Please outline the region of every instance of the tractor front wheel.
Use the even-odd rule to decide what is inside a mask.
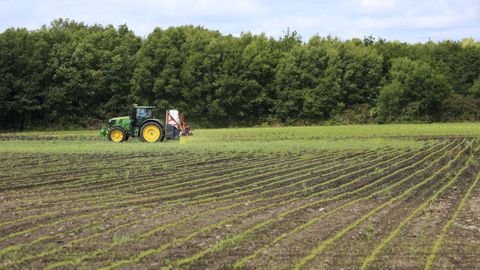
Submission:
[[[108,132],[107,136],[108,140],[114,142],[118,143],[126,140],[127,136],[126,137],[126,132],[120,127],[114,127]]]
[[[159,124],[155,122],[147,122],[141,127],[140,132],[140,137],[143,142],[159,142],[163,141],[164,137],[164,133],[163,129],[160,124]]]

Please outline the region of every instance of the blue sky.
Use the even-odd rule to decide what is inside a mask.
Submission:
[[[90,24],[94,23],[118,25],[126,23],[137,35],[146,36],[158,25],[163,28],[188,24],[199,25],[228,34],[238,35],[243,32],[265,33],[269,36],[278,37],[288,28],[295,30],[306,40],[315,34],[336,36],[345,39],[370,35],[387,39],[414,42],[436,41],[448,39],[457,40],[470,37],[480,41],[480,0],[347,0],[329,1],[323,0],[313,1],[299,0],[295,1],[277,0],[239,0],[229,1],[207,0],[46,0],[0,0],[0,28],[2,32],[9,27],[25,27],[29,29],[36,29],[56,18],[68,18]]]

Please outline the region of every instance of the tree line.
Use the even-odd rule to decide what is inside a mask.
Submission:
[[[157,106],[160,116],[166,108],[178,108],[192,121],[202,126],[245,126],[265,124],[297,125],[310,124],[460,121],[474,121],[480,119],[480,42],[470,39],[412,44],[369,37],[361,39],[342,40],[329,36],[325,37],[315,36],[305,41],[294,31],[287,30],[281,38],[245,33],[238,37],[194,26],[171,27],[167,29],[156,28],[145,38],[138,37],[126,25],[114,26],[90,25],[66,19],[57,19],[48,26],[32,31],[22,28],[10,28],[0,34],[0,119],[3,124],[1,129],[28,129],[48,127],[96,127],[107,118],[126,114],[132,103]]]

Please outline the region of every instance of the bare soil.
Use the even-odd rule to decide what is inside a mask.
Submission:
[[[377,152],[355,152],[255,155],[247,154],[199,156],[192,153],[181,153],[174,161],[178,169],[169,169],[158,154],[117,155],[69,154],[6,154],[0,158],[0,265],[7,269],[39,269],[49,267],[61,269],[92,269],[102,267],[126,269],[158,269],[162,267],[177,269],[232,269],[236,267],[247,269],[291,269],[320,245],[329,242],[302,266],[307,269],[358,269],[364,260],[411,213],[451,179],[468,159],[477,144],[461,143],[462,138],[437,138],[440,144],[432,149],[409,150],[381,149]],[[452,187],[404,226],[369,265],[369,269],[423,269],[432,246],[457,207],[462,197],[480,171],[478,155]],[[434,269],[480,269],[480,187],[476,187],[447,234],[434,262]],[[355,223],[377,207],[438,172],[448,164],[452,165],[447,172],[437,175],[426,184],[391,204],[387,205],[363,222]],[[20,139],[13,136],[0,136],[0,140]],[[456,155],[464,148],[468,149],[450,164]],[[54,138],[24,138],[33,140]],[[385,164],[375,165],[395,157]],[[177,172],[183,167],[185,175]],[[448,145],[442,152],[435,152]]]

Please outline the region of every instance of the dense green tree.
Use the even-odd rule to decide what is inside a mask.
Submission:
[[[112,26],[103,27],[97,25],[90,27],[70,21],[55,21],[50,28],[52,42],[51,47],[51,59],[48,64],[53,79],[47,91],[48,95],[48,108],[51,115],[50,119],[64,119],[64,121],[78,121],[85,118],[100,118],[113,113],[118,113],[124,110],[124,104],[130,100],[130,83],[131,75],[135,66],[135,56],[141,44],[141,40],[137,37],[123,24],[117,29]]]
[[[475,80],[471,87],[469,88],[468,93],[475,98],[479,99],[480,97],[480,76],[479,78]]]
[[[187,52],[182,51],[184,46],[187,41],[189,27],[182,27],[176,28],[172,27],[165,30],[160,28],[156,28],[153,33],[148,36],[138,54],[137,66],[133,75],[133,94],[137,97],[140,102],[145,102],[156,105],[162,108],[167,108],[176,105],[181,99],[181,91],[183,84],[181,77],[182,66],[185,62]]]
[[[216,80],[215,98],[214,102],[220,106],[225,115],[226,123],[242,123],[247,124],[258,123],[270,113],[272,102],[271,97],[273,89],[272,86],[275,74],[276,59],[274,58],[272,41],[263,35],[255,36],[249,33],[242,35],[239,40],[231,37],[227,39],[229,44],[224,45],[224,50],[223,61]]]
[[[157,28],[145,39],[138,37],[125,25],[117,26],[87,25],[67,19],[57,19],[49,25],[33,31],[11,28],[0,34],[0,118],[4,128],[18,129],[54,126],[72,126],[95,127],[110,116],[125,114],[132,102],[156,105],[160,113],[165,109],[175,107],[186,113],[191,120],[205,126],[220,126],[253,125],[265,123],[306,124],[328,121],[348,123],[407,121],[433,121],[478,120],[480,101],[480,43],[472,39],[411,44],[368,37],[343,41],[337,38],[315,36],[304,43],[298,33],[289,29],[277,39],[258,34],[245,33],[239,36],[226,35],[200,27],[190,26],[171,27],[166,29]]]
[[[277,113],[285,120],[292,117],[296,119],[301,118],[307,120],[324,119],[336,114],[341,114],[344,110],[360,104],[368,104],[373,107],[383,78],[382,67],[383,59],[373,47],[369,47],[358,41],[342,42],[337,39],[318,37],[314,37],[304,46],[298,45],[294,48],[282,59],[277,68]]]
[[[336,102],[335,106],[330,109],[329,115],[336,113],[342,113],[344,109],[348,109],[360,104],[366,104],[374,106],[379,89],[382,84],[383,76],[382,70],[383,58],[373,47],[366,46],[359,40],[353,40],[337,44],[334,50],[330,50],[330,55],[324,83],[325,91],[332,91]]]
[[[310,89],[314,89],[316,85],[314,75],[319,70],[312,66],[309,60],[308,50],[303,46],[297,44],[281,59],[276,69],[275,87],[276,91],[275,110],[275,115],[280,118],[279,120],[283,122],[302,120],[301,119],[306,116],[303,113],[303,106],[305,102],[305,97]],[[320,111],[317,113],[321,114],[324,112]]]
[[[37,33],[31,34],[25,29],[14,29],[12,28],[5,31],[0,37],[0,113],[7,127],[13,127],[22,129],[27,125],[31,124],[32,116],[42,109],[44,98],[44,93],[41,88],[42,78],[42,71],[44,68],[42,61],[43,45]]]
[[[385,85],[380,92],[378,103],[378,110],[379,116],[382,121],[389,121],[398,118],[403,118],[409,120],[422,119],[428,121],[434,121],[440,112],[442,103],[450,96],[452,89],[446,78],[437,72],[429,65],[422,61],[409,60],[411,59],[405,57],[392,59],[392,66],[389,73],[392,82]]]

